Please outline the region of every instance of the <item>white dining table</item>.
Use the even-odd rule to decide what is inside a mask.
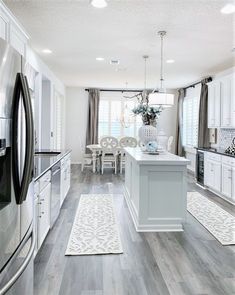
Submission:
[[[96,159],[97,155],[101,154],[102,152],[102,148],[100,144],[93,144],[85,146],[90,150],[91,150],[92,154],[92,159],[93,169],[93,173],[97,172],[96,171]],[[121,147],[119,147],[114,149],[116,150],[114,151],[118,152],[122,152],[123,150],[123,148]]]

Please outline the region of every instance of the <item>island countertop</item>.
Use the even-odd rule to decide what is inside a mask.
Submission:
[[[144,152],[139,148],[132,148],[128,147],[124,149],[127,154],[131,157],[140,165],[188,165],[191,163],[188,159],[181,157],[175,155],[167,152],[160,153],[159,155],[152,155]]]

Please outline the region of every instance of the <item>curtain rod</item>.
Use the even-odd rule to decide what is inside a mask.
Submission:
[[[130,90],[132,89],[100,89],[101,92],[140,92],[144,91],[140,89],[137,90],[137,89]],[[89,91],[89,89],[85,89],[85,91]]]
[[[211,82],[212,81],[212,77],[208,77],[204,79],[203,79],[200,81],[194,83],[188,86],[183,88],[183,89],[187,89],[193,87],[194,87],[199,84],[201,84],[203,80],[209,80],[206,82]]]

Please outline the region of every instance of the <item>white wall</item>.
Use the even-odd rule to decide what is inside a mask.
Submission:
[[[85,147],[86,134],[86,130],[88,114],[88,93],[83,88],[71,87],[66,87],[66,116],[65,149],[72,149],[72,154],[71,159],[72,163],[80,163],[82,155],[81,146],[81,142]]]

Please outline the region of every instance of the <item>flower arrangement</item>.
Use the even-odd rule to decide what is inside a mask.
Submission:
[[[131,111],[136,115],[140,115],[142,116],[143,124],[146,125],[151,125],[156,126],[156,121],[162,111],[162,107],[156,107],[150,106],[147,104],[140,103],[137,107],[136,107]]]

